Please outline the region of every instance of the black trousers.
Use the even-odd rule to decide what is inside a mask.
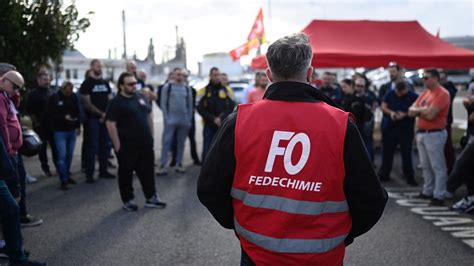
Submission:
[[[393,164],[393,160],[396,149],[398,145],[400,146],[402,161],[403,173],[406,179],[410,180],[414,178],[414,171],[412,157],[412,150],[414,134],[412,127],[394,126],[388,126],[382,130],[383,137],[382,140],[383,148],[382,165],[379,174],[381,178],[386,178],[390,177],[390,173],[392,169]]]
[[[448,135],[447,140],[445,144],[444,151],[445,158],[446,160],[446,164],[448,171],[448,175],[451,174],[452,170],[453,170],[455,161],[456,161],[454,147],[453,148],[452,137],[452,131],[451,126],[447,126],[446,128]]]
[[[452,171],[448,179],[447,190],[452,193],[464,183],[466,184],[469,196],[474,196],[474,136],[471,136],[469,141],[467,145],[463,150],[457,159],[455,163]]]
[[[51,152],[53,160],[53,163],[56,167],[56,164],[57,158],[55,145],[53,131],[49,130],[42,126],[38,126],[40,127],[35,127],[34,130],[39,136],[43,143],[43,144],[39,153],[39,158],[41,163],[41,167],[43,171],[48,172],[50,172],[50,168],[48,162],[47,150],[48,142],[51,149]]]
[[[124,203],[134,198],[133,189],[133,173],[135,172],[139,178],[145,198],[148,199],[156,194],[154,175],[154,158],[153,145],[147,145],[142,147],[138,147],[133,144],[121,143],[120,149],[117,155],[118,163],[118,181],[121,198]]]
[[[87,159],[87,151],[88,139],[89,133],[88,135],[87,125],[86,121],[82,123],[82,135],[83,139],[81,149],[81,168],[85,169],[87,164],[86,165]]]

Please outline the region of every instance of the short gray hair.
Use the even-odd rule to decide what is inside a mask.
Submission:
[[[16,67],[8,63],[6,63],[0,62],[0,77],[4,75],[6,73],[13,70],[16,70]]]
[[[274,77],[282,79],[288,79],[295,78],[297,79],[304,78],[306,74],[305,71],[310,67],[312,59],[312,50],[308,36],[303,33],[296,33],[279,39],[270,45],[266,55],[269,67]]]

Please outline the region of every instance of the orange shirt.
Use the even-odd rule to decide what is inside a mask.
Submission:
[[[249,92],[248,99],[248,103],[256,102],[257,101],[262,100],[265,93],[265,90],[264,90],[260,88],[255,88]]]
[[[432,90],[428,89],[425,89],[418,98],[415,103],[415,106],[420,107],[429,107],[433,106],[441,110],[438,114],[434,119],[430,121],[418,116],[417,125],[418,129],[426,130],[437,129],[444,129],[447,124],[447,117],[449,112],[450,104],[450,96],[448,91],[444,87],[440,86]]]

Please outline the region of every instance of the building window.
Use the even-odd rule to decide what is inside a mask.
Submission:
[[[75,69],[73,71],[73,79],[78,79],[78,71],[79,70]]]
[[[66,69],[65,74],[66,72],[66,79],[70,79],[71,77],[70,69]]]

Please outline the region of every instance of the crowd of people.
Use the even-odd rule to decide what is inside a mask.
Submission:
[[[400,148],[403,175],[408,185],[418,186],[415,176],[415,172],[413,160],[413,143],[416,143],[419,156],[419,164],[423,178],[423,188],[417,198],[430,200],[430,204],[436,206],[445,206],[445,198],[452,198],[455,190],[465,183],[468,188],[468,195],[450,207],[461,212],[469,212],[474,210],[474,195],[473,190],[474,170],[470,164],[474,159],[472,152],[472,143],[474,119],[473,113],[474,105],[474,84],[469,87],[467,96],[463,102],[468,114],[468,128],[464,138],[463,151],[456,160],[452,139],[453,103],[457,90],[453,83],[447,80],[447,75],[440,69],[425,69],[423,76],[424,88],[419,96],[415,90],[413,84],[404,78],[402,66],[392,62],[387,68],[389,72],[390,81],[382,86],[378,92],[378,96],[369,89],[370,82],[363,74],[357,73],[353,75],[351,79],[343,79],[339,84],[334,73],[327,72],[323,74],[320,87],[321,91],[345,110],[353,114],[358,128],[372,161],[374,157],[373,137],[375,110],[379,107],[383,115],[380,126],[382,150],[382,158],[378,173],[378,177],[382,182],[391,180],[390,174],[396,149]]]
[[[119,76],[117,83],[118,92],[114,95],[108,81],[103,78],[101,60],[93,59],[78,92],[74,93],[74,84],[67,80],[54,92],[50,87],[50,74],[43,68],[37,74],[37,86],[26,95],[25,109],[32,122],[32,127],[43,142],[38,154],[44,176],[52,176],[47,154],[48,146],[52,156],[52,163],[59,177],[59,189],[66,191],[79,182],[71,177],[71,166],[78,133],[82,133],[81,166],[86,182],[93,185],[97,161],[99,178],[113,179],[117,177],[109,171],[117,167],[110,159],[116,156],[118,165],[117,176],[124,210],[135,211],[139,208],[134,201],[132,182],[133,172],[138,176],[146,199],[145,207],[163,208],[167,205],[158,195],[155,184],[155,166],[159,166],[156,175],[167,175],[172,167],[177,174],[186,172],[183,162],[186,139],[189,138],[191,157],[195,165],[201,165],[210,150],[211,144],[223,122],[238,107],[234,94],[228,83],[228,77],[215,67],[210,70],[208,85],[197,90],[188,84],[189,71],[176,67],[162,85],[156,88],[146,82],[146,73],[137,69],[135,62],[127,62],[126,71]],[[382,160],[378,172],[379,181],[390,181],[394,156],[398,146],[401,154],[403,175],[408,185],[417,186],[413,158],[413,142],[417,146],[423,178],[423,186],[418,198],[429,199],[434,206],[443,206],[445,198],[450,198],[464,182],[468,188],[468,195],[451,207],[456,210],[466,212],[474,210],[474,172],[471,164],[474,154],[474,85],[469,88],[469,94],[463,102],[468,114],[468,128],[462,151],[456,161],[451,134],[451,126],[453,122],[452,105],[457,91],[455,86],[447,80],[445,73],[436,69],[426,69],[423,75],[424,89],[419,96],[413,86],[404,76],[402,67],[392,62],[388,67],[390,81],[382,86],[377,95],[370,88],[370,81],[363,73],[356,73],[352,76],[338,81],[336,73],[324,72],[320,81],[313,76],[312,85],[337,106],[350,113],[364,143],[373,166],[375,168],[373,140],[376,108],[380,108],[383,114],[381,125]],[[1,63],[0,103],[1,162],[0,187],[2,199],[2,225],[6,245],[3,249],[9,254],[11,263],[23,263],[27,261],[21,242],[20,226],[40,226],[43,221],[27,213],[25,188],[27,181],[36,182],[35,178],[27,174],[20,151],[22,144],[22,128],[19,118],[20,90],[24,84],[23,76],[11,65]],[[244,91],[243,103],[253,103],[269,97],[267,89],[270,80],[265,73],[258,71],[255,75],[255,86]],[[154,103],[160,108],[163,115],[163,127],[159,163],[155,164],[153,113],[152,108]],[[201,115],[203,122],[203,142],[201,159],[197,152],[195,110]]]

